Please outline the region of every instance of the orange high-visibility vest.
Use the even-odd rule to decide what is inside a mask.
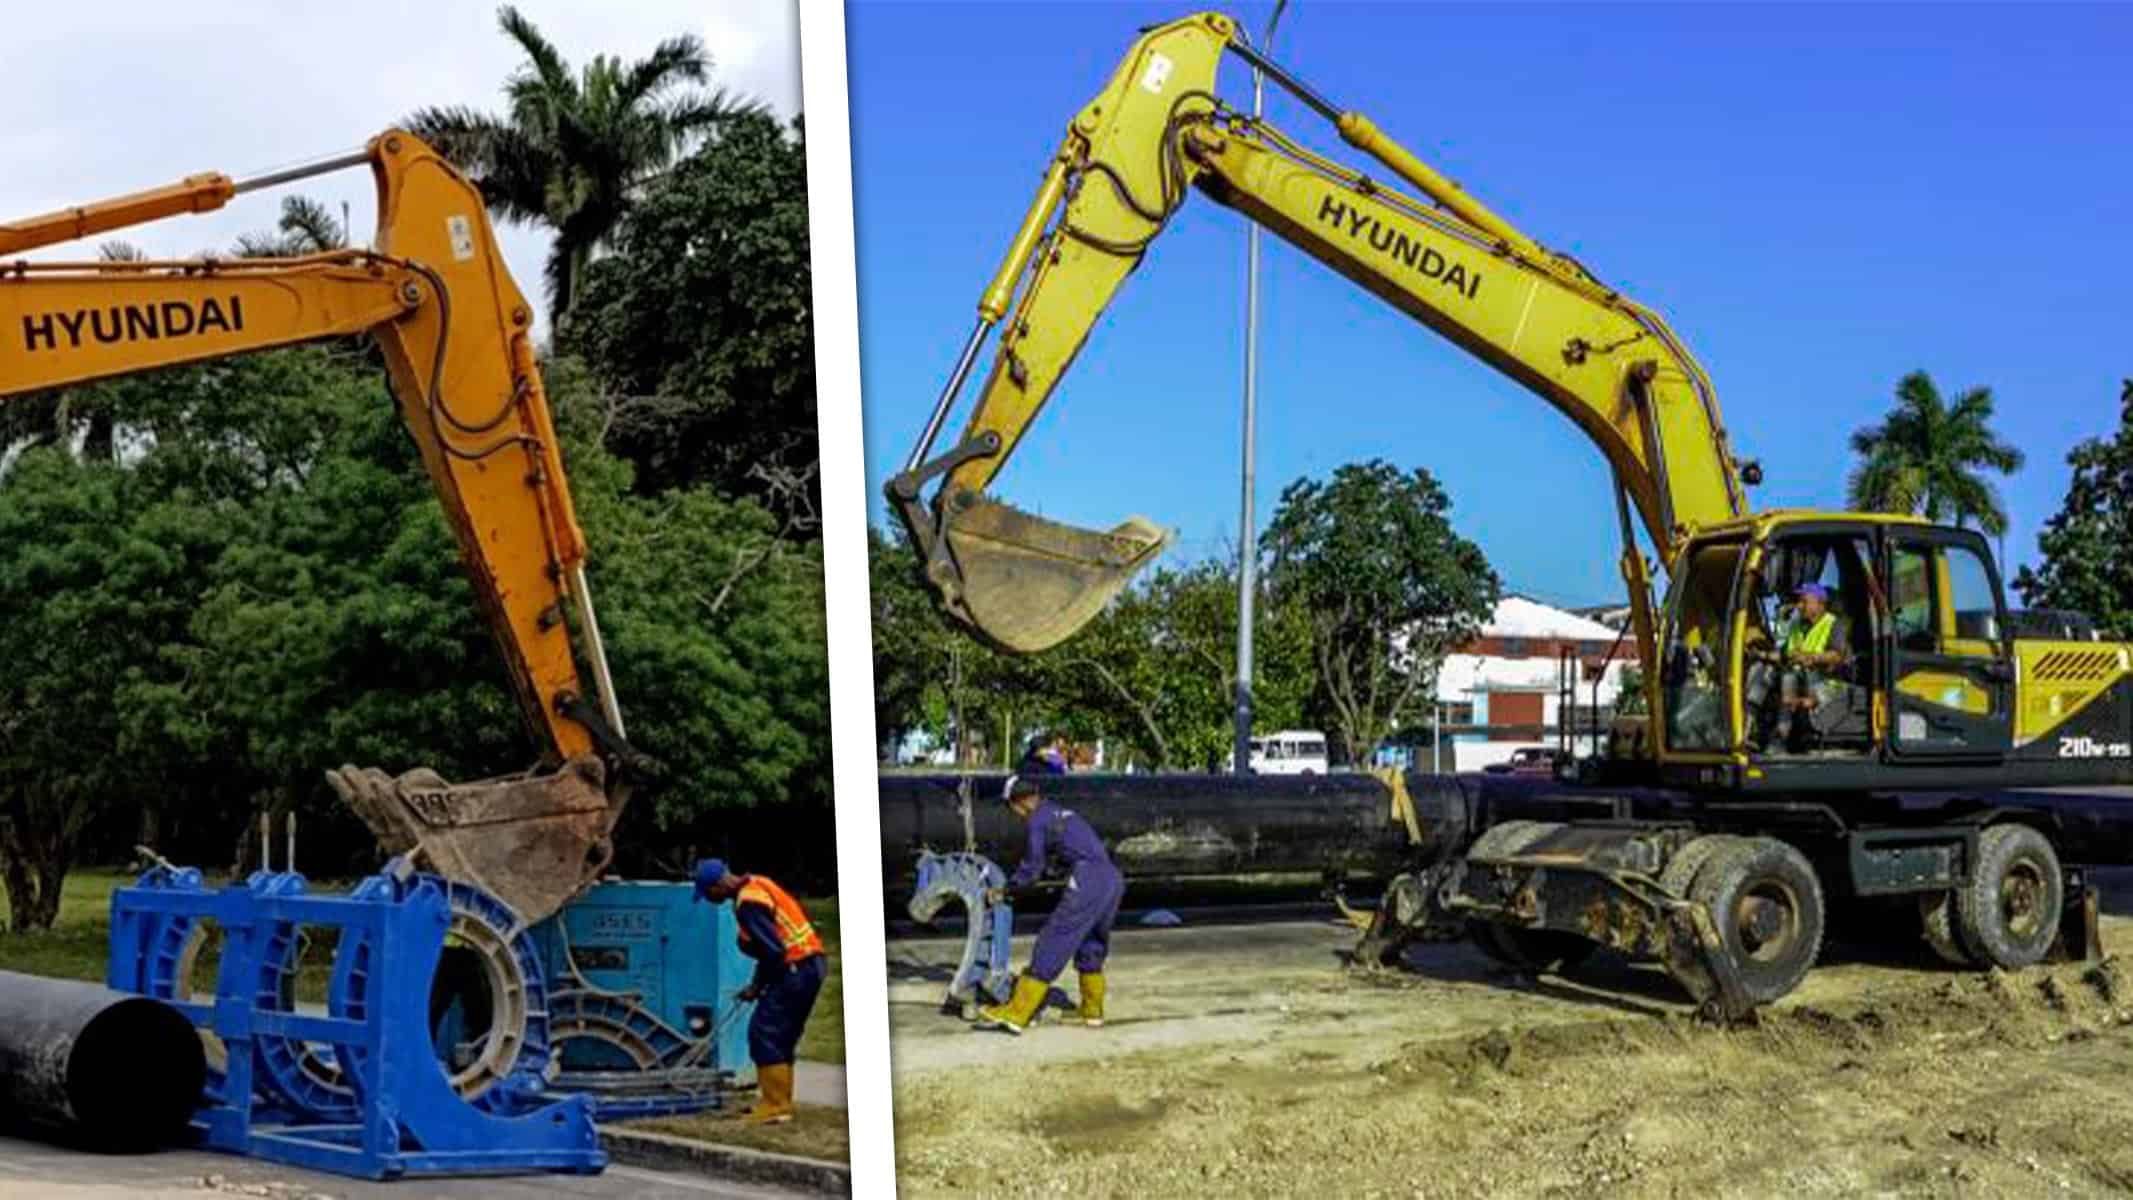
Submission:
[[[736,904],[758,903],[770,907],[785,946],[785,961],[790,964],[825,953],[823,944],[801,905],[773,881],[761,875],[750,875],[736,898]],[[751,939],[743,927],[739,932],[739,940],[744,943]]]

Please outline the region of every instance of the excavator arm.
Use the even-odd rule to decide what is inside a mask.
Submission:
[[[1648,652],[1652,637],[1643,560],[1629,528],[1632,509],[1654,545],[1669,550],[1691,530],[1745,513],[1744,476],[1728,448],[1710,381],[1658,315],[1599,282],[1572,259],[1541,247],[1355,113],[1341,110],[1251,49],[1229,17],[1206,13],[1152,29],[1137,41],[1103,91],[1075,116],[1003,263],[981,299],[979,320],[916,448],[886,491],[949,610],[1006,649],[1033,652],[1062,640],[1093,616],[1164,543],[1160,530],[1138,516],[1101,535],[1045,521],[988,498],[985,491],[1045,404],[1097,319],[1172,216],[1194,189],[1240,212],[1536,393],[1577,424],[1608,459],[1616,481],[1625,545],[1623,568],[1638,603],[1639,640]],[[1273,127],[1228,108],[1215,93],[1217,68],[1234,52],[1334,124],[1343,140],[1368,154],[1419,197],[1315,153]],[[989,331],[1002,325],[990,369],[961,440],[935,457],[933,446]]]
[[[367,164],[377,183],[379,226],[373,248],[292,258],[74,264],[16,261],[0,265],[0,399],[156,368],[348,335],[369,334],[382,351],[398,404],[456,538],[482,614],[494,634],[524,718],[540,749],[542,768],[523,776],[452,786],[428,770],[393,778],[376,769],[341,768],[329,778],[393,854],[411,852],[434,870],[490,890],[528,922],[541,920],[596,877],[612,856],[611,832],[627,795],[626,777],[651,765],[626,742],[584,573],[586,552],[531,343],[532,310],[509,276],[477,189],[429,146],[405,132],[388,131],[355,155],[241,184],[221,175],[194,176],[173,186],[0,226],[0,253],[16,253],[185,212],[209,211],[241,193],[327,170]],[[588,699],[566,613],[574,611],[599,688]]]

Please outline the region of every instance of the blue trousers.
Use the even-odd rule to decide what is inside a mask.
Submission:
[[[1084,973],[1101,971],[1108,954],[1109,936],[1119,910],[1125,884],[1124,876],[1115,867],[1081,866],[1074,871],[1064,898],[1042,927],[1026,975],[1048,984],[1058,977],[1071,957],[1077,970]]]
[[[795,1062],[797,1046],[826,976],[826,958],[820,954],[793,965],[759,997],[749,1023],[748,1038],[751,1060],[759,1067]]]

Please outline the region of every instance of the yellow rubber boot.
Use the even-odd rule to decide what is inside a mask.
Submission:
[[[1049,994],[1049,984],[1026,976],[1018,977],[1011,999],[1005,1005],[981,1007],[978,1012],[978,1023],[981,1028],[999,1028],[1019,1036],[1033,1020]]]
[[[779,1124],[791,1122],[794,1118],[793,1094],[794,1090],[794,1064],[786,1063],[758,1067],[759,1101],[745,1115],[744,1121],[749,1124]]]
[[[1078,1014],[1084,1025],[1091,1028],[1100,1028],[1104,1023],[1104,1004],[1106,981],[1102,972],[1084,972],[1079,975],[1079,999]]]

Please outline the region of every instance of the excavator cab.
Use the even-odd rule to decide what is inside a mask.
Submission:
[[[1660,623],[1659,687],[1662,757],[1672,778],[1702,784],[1731,780],[1806,788],[1893,784],[1912,767],[2008,754],[2012,736],[2014,653],[1999,580],[1981,535],[1907,519],[1769,513],[1694,537],[1680,551]]]

